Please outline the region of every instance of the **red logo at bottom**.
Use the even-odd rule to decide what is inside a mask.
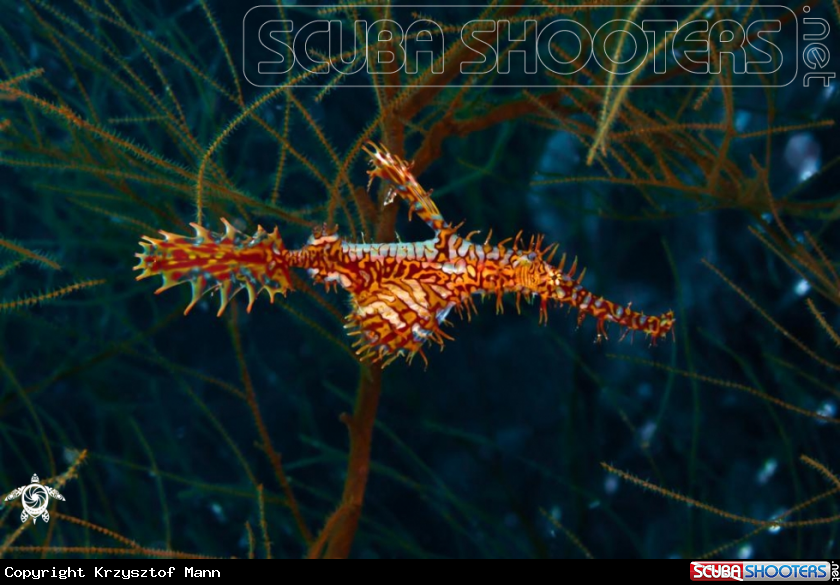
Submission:
[[[690,577],[692,581],[742,581],[744,576],[743,567],[743,563],[739,562],[705,562],[695,561],[691,563],[691,570]]]

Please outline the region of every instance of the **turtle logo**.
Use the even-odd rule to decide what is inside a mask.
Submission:
[[[17,488],[10,493],[5,499],[5,501],[12,501],[22,496],[21,501],[23,508],[21,515],[21,522],[25,523],[30,516],[35,524],[38,517],[42,518],[44,522],[49,522],[49,514],[47,510],[50,496],[58,500],[65,501],[65,498],[56,490],[47,486],[41,485],[37,474],[34,474],[31,479],[31,484]]]

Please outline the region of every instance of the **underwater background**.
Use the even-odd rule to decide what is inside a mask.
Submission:
[[[517,73],[516,42],[499,47],[499,62],[511,59],[513,75],[442,76],[440,85],[424,83],[425,68],[326,76],[267,76],[276,87],[255,87],[244,73],[259,57],[256,1],[0,0],[0,454],[0,491],[7,493],[36,473],[67,498],[50,506],[50,522],[20,524],[20,502],[5,502],[0,513],[0,554],[9,557],[139,556],[300,557],[615,557],[836,558],[840,376],[840,244],[836,81],[803,85],[806,16],[840,26],[837,3],[796,3],[774,39],[783,57],[777,71],[741,88],[726,73],[701,75],[676,66],[687,47],[671,53],[669,75],[615,76],[593,65],[567,76]],[[247,234],[277,225],[288,247],[301,246],[314,226],[334,223],[349,241],[411,241],[431,236],[400,204],[385,206],[379,181],[367,192],[366,140],[376,140],[410,161],[447,220],[498,238],[540,232],[587,268],[586,288],[649,314],[676,311],[675,336],[653,346],[640,335],[595,344],[595,323],[552,306],[547,325],[539,324],[538,307],[507,298],[500,316],[489,299],[469,320],[453,314],[444,351],[428,348],[429,363],[396,361],[385,369],[359,363],[343,328],[347,295],[326,292],[298,273],[295,292],[271,305],[263,294],[248,315],[242,295],[217,319],[218,298],[208,295],[185,317],[189,286],[154,295],[159,282],[135,281],[139,237],[162,230],[191,235],[200,192],[204,227],[220,232],[222,216]],[[632,7],[547,7],[500,3],[486,8],[302,8],[282,2],[275,18],[383,21],[425,16],[456,32],[472,18],[506,19],[518,26],[560,18],[577,19],[589,28],[629,26],[644,17]],[[747,21],[770,11],[757,4],[707,5],[697,8],[707,18]],[[694,11],[661,3],[643,16],[689,21]],[[816,71],[831,72],[840,52],[832,29]],[[467,59],[455,49],[438,56],[451,72]]]

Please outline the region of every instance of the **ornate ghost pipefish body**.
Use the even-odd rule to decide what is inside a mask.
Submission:
[[[491,245],[489,235],[482,244],[470,241],[475,232],[460,237],[458,228],[445,221],[431,198],[413,176],[410,164],[371,142],[365,150],[371,159],[368,188],[375,178],[384,179],[391,187],[384,203],[391,204],[398,196],[409,204],[409,216],[416,213],[433,231],[433,238],[416,242],[380,243],[351,243],[338,236],[337,228],[316,227],[306,244],[295,251],[286,248],[277,229],[270,233],[259,227],[253,236],[244,235],[222,218],[226,232],[217,235],[194,223],[195,236],[189,237],[162,232],[163,240],[144,236],[136,270],[142,270],[138,280],[157,275],[163,276],[163,284],[155,293],[189,282],[193,295],[185,314],[209,291],[218,291],[222,302],[217,315],[221,315],[234,295],[245,289],[249,297],[248,312],[261,292],[266,291],[273,303],[276,294],[285,294],[291,289],[290,268],[305,269],[313,280],[349,292],[352,309],[345,320],[349,335],[358,337],[354,344],[361,359],[380,363],[383,367],[402,355],[409,361],[418,353],[428,363],[422,347],[429,340],[442,346],[451,337],[441,329],[452,309],[470,314],[475,309],[473,295],[495,295],[497,312],[501,312],[503,295],[513,293],[517,298],[517,309],[521,298],[540,300],[540,322],[546,322],[549,301],[579,309],[578,325],[589,315],[597,319],[597,341],[607,338],[606,325],[612,322],[624,328],[623,336],[638,330],[651,338],[652,344],[671,333],[675,320],[672,310],[658,316],[649,316],[591,293],[582,284],[585,269],[577,277],[577,258],[566,273],[566,254],[556,267],[550,263],[559,246],[543,246],[543,237],[531,237],[526,245],[520,235]]]

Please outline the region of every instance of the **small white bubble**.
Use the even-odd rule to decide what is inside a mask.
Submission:
[[[803,296],[807,294],[810,290],[810,285],[808,281],[802,278],[796,285],[794,291],[799,296]]]
[[[213,502],[210,506],[211,511],[215,517],[219,522],[226,522],[226,517],[222,506],[217,502]]]
[[[828,400],[822,403],[821,403],[817,411],[819,415],[830,418],[834,418],[836,414],[837,409],[836,404],[832,401]],[[819,423],[824,425],[827,421],[820,420]]]
[[[77,460],[79,455],[79,451],[75,449],[69,448],[64,448],[62,455],[63,460],[65,464],[70,465],[74,464]]]
[[[806,181],[810,178],[816,173],[818,169],[816,163],[814,163],[803,167],[802,171],[801,171],[799,176],[800,182]]]
[[[771,458],[766,460],[761,470],[757,473],[756,481],[761,485],[766,484],[769,480],[775,473],[778,467],[778,463],[776,459]]]
[[[792,135],[788,140],[784,149],[784,158],[786,162],[797,174],[800,181],[805,181],[815,174],[819,169],[821,165],[821,146],[813,134],[809,132],[803,132]]]
[[[639,431],[639,435],[640,441],[643,445],[649,444],[654,435],[656,431],[657,427],[656,423],[652,421],[648,421],[643,425]]]
[[[786,510],[782,508],[773,513],[768,520],[782,522],[784,521],[778,518],[785,514]],[[781,524],[771,527],[767,529],[768,533],[772,534],[776,534],[780,532],[782,528]]]
[[[746,544],[739,548],[737,553],[737,557],[742,560],[747,560],[752,558],[753,548],[750,544]]]
[[[736,113],[735,120],[735,126],[737,131],[741,132],[745,131],[748,127],[751,120],[751,113],[745,110],[740,110]]]

